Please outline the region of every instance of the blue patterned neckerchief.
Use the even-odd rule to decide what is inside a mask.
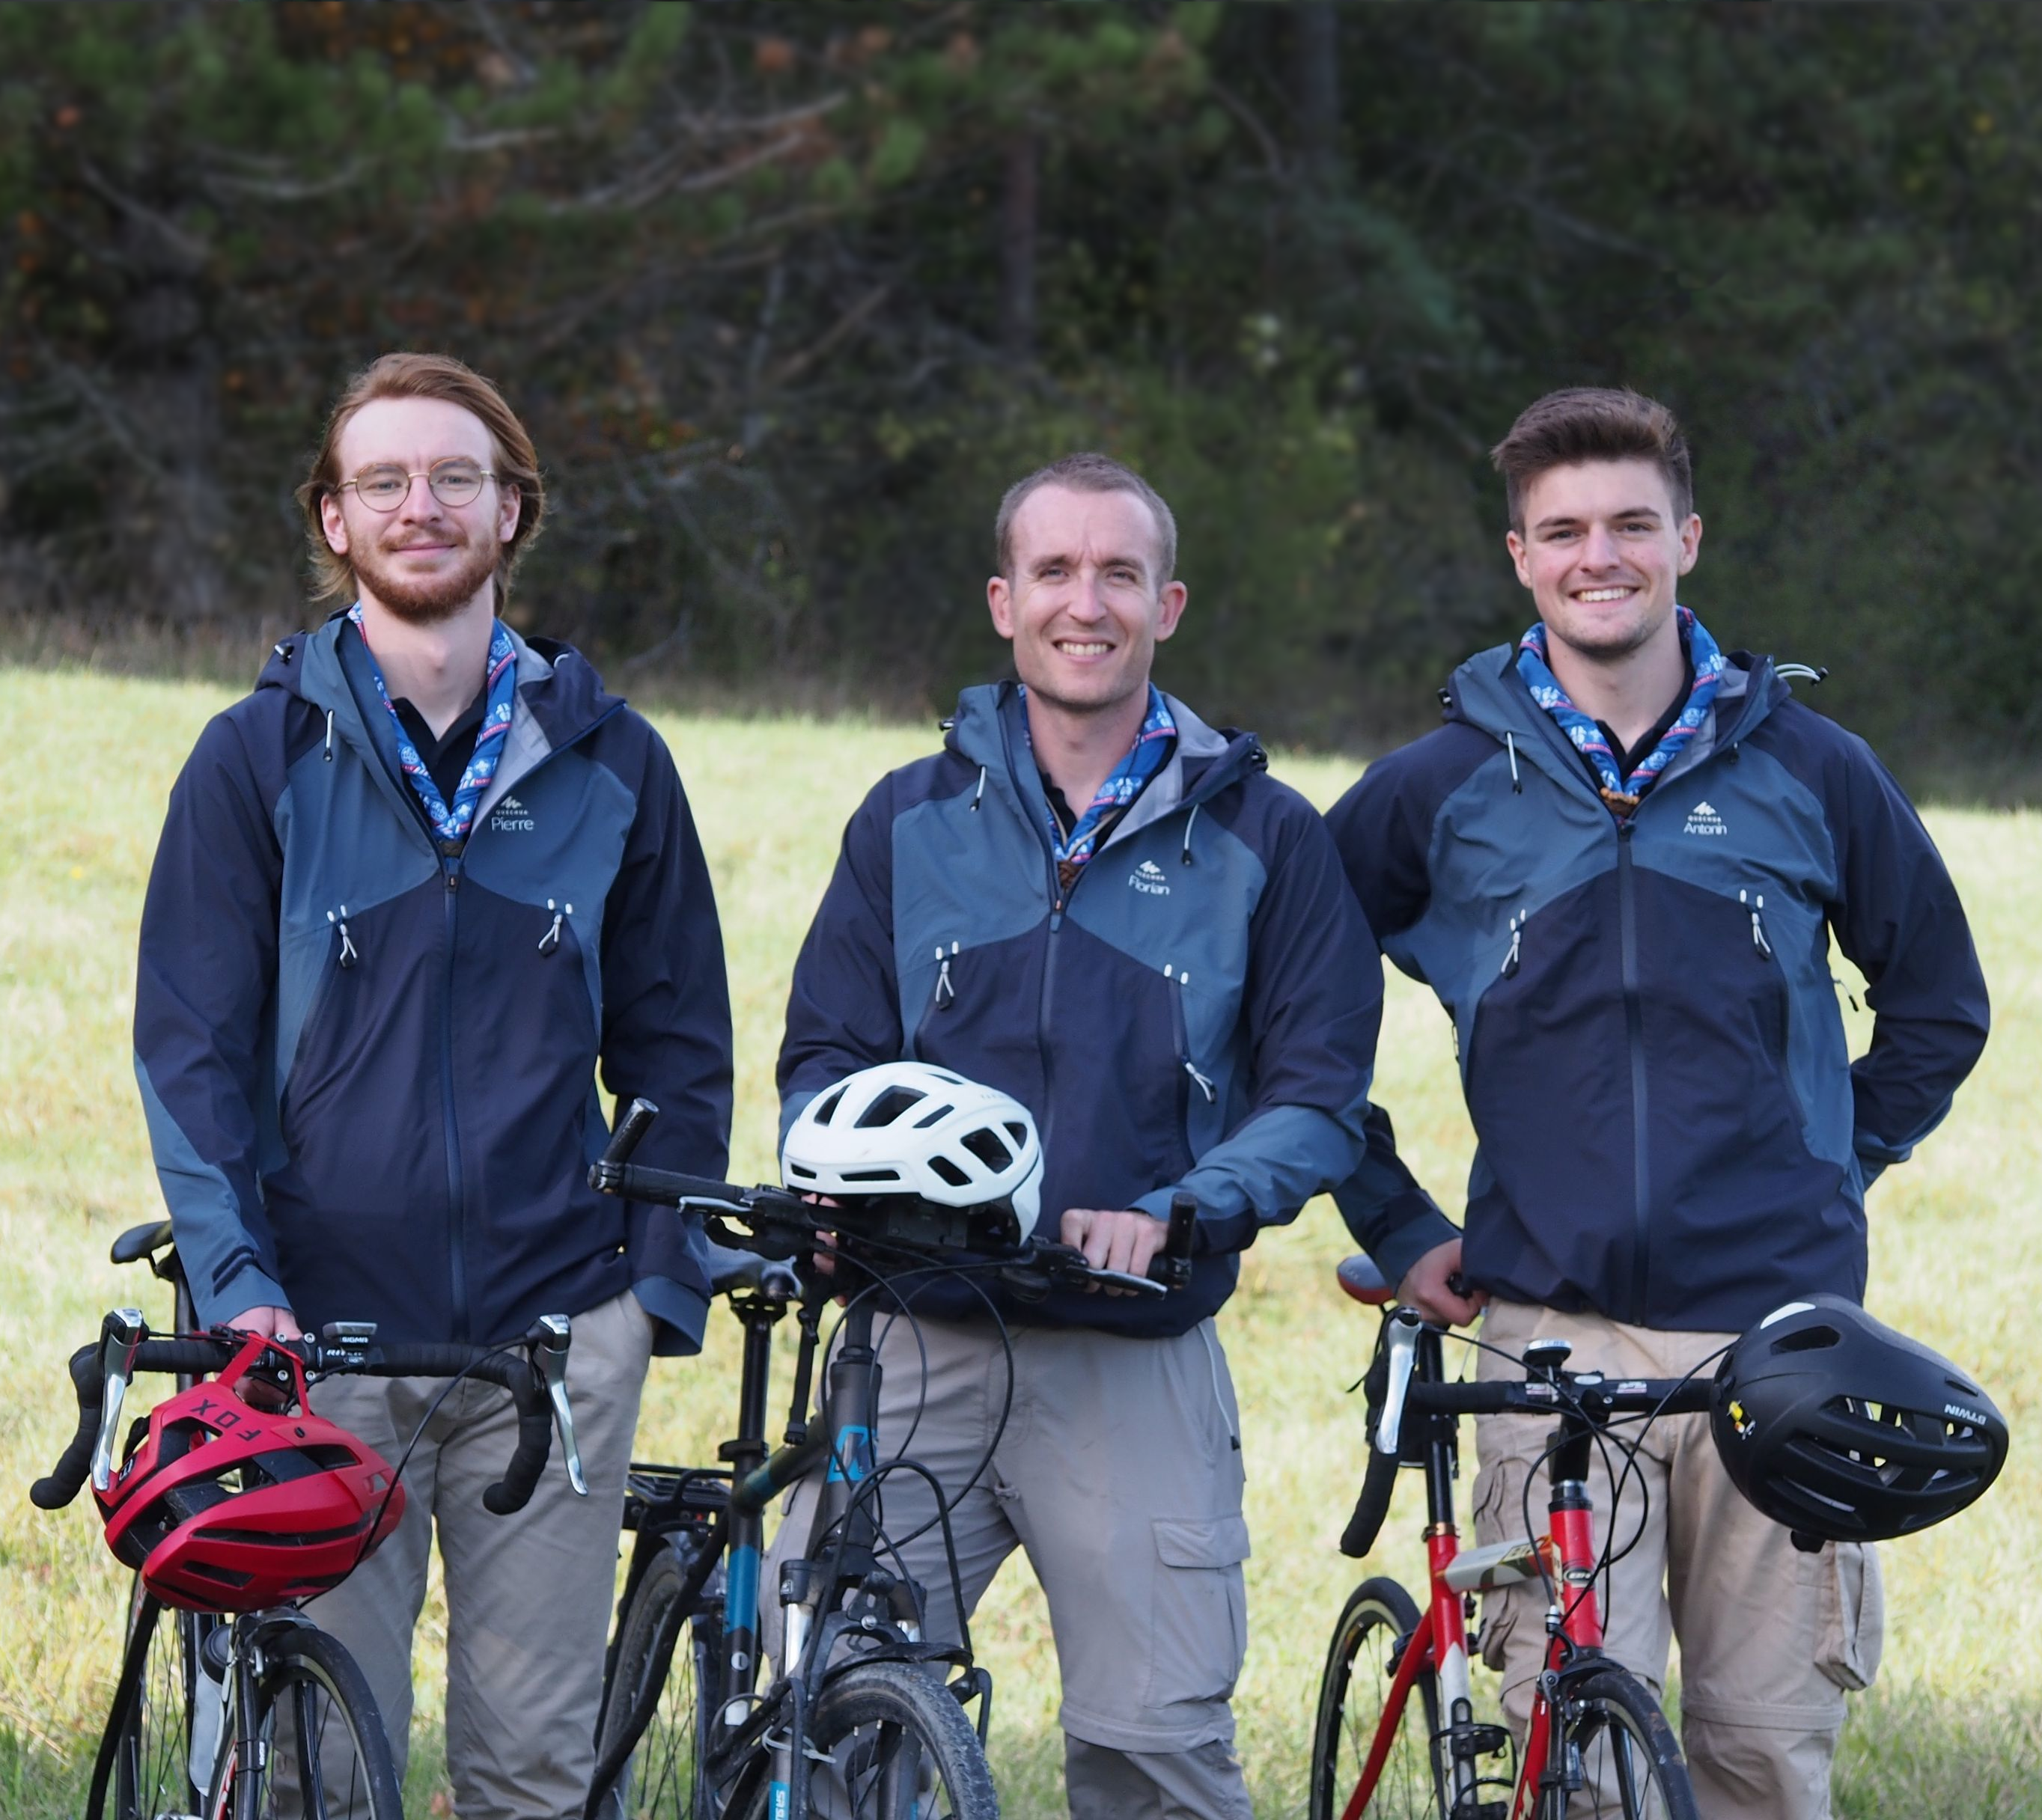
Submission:
[[[1677,625],[1694,671],[1694,682],[1684,709],[1653,750],[1623,779],[1619,777],[1612,751],[1597,722],[1570,702],[1547,663],[1547,634],[1543,623],[1535,624],[1520,640],[1516,666],[1535,702],[1550,715],[1598,774],[1602,800],[1619,821],[1627,820],[1646,794],[1703,725],[1712,705],[1726,665],[1715,642],[1690,610],[1677,605]]]
[[[1134,801],[1164,763],[1177,730],[1161,693],[1152,684],[1149,686],[1147,714],[1131,748],[1080,815],[1066,835],[1053,808],[1045,808],[1051,847],[1062,885],[1067,891],[1079,870],[1090,860],[1107,818]],[[1025,686],[1019,690],[1023,702],[1023,727],[1026,734]]]
[[[512,717],[516,680],[515,650],[508,630],[500,619],[495,620],[488,654],[484,713],[471,756],[458,783],[452,805],[449,807],[391,700],[380,664],[369,644],[358,601],[350,608],[348,616],[361,634],[376,688],[394,725],[400,766],[422,804],[442,851],[459,848],[468,834],[478,803],[495,775]]]

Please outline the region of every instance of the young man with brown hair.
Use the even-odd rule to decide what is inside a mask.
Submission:
[[[1473,657],[1451,679],[1444,728],[1372,766],[1329,817],[1349,875],[1385,953],[1435,990],[1454,1023],[1466,1098],[1478,1141],[1463,1237],[1401,1168],[1384,1123],[1371,1121],[1370,1158],[1338,1198],[1350,1225],[1405,1301],[1446,1323],[1484,1318],[1484,1342],[1514,1357],[1535,1337],[1568,1341],[1574,1365],[1629,1378],[1707,1371],[1719,1348],[1784,1302],[1812,1290],[1862,1298],[1867,1273],[1865,1188],[1940,1122],[1986,1038],[1986,991],[1954,887],[1910,804],[1864,742],[1795,701],[1770,659],[1722,650],[1675,593],[1701,544],[1684,440],[1665,407],[1626,391],[1554,392],[1528,408],[1493,454],[1509,492],[1509,552],[1539,617],[1520,641]],[[1882,1604],[1870,1548],[1830,1546],[1810,1554],[1738,1497],[1715,1458],[1704,1417],[1656,1424],[1619,1507],[1606,1470],[1591,1488],[1600,1522],[1616,1525],[1605,1621],[1611,1652],[1659,1688],[1678,1636],[1684,1741],[1701,1812],[1715,1820],[1824,1816],[1845,1690],[1868,1683],[1879,1655]],[[1484,1543],[1521,1534],[1525,1481],[1543,1457],[1547,1423],[1500,1417],[1478,1423],[1477,1531]],[[1530,1585],[1488,1598],[1482,1643],[1520,1733],[1546,1645],[1542,1590]],[[1828,964],[1831,939],[1866,977],[1876,1023],[1867,1053],[1852,1062]],[[1510,1370],[1486,1352],[1483,1376]]]
[[[514,633],[498,612],[545,507],[531,440],[491,382],[449,358],[398,353],[368,366],[342,392],[301,494],[320,595],[350,604],[277,645],[252,694],[209,723],[172,793],[143,917],[136,1019],[136,1068],[159,1172],[201,1320],[288,1336],[334,1319],[373,1320],[388,1338],[489,1344],[516,1339],[543,1313],[574,1317],[568,1375],[591,1495],[576,1498],[556,1461],[523,1512],[498,1518],[480,1501],[510,1453],[515,1415],[501,1390],[445,1380],[333,1379],[317,1392],[317,1408],[407,1466],[405,1520],[375,1556],[313,1608],[365,1670],[403,1767],[411,1710],[411,1646],[437,1521],[448,1603],[447,1761],[464,1820],[577,1814],[586,1793],[626,1466],[648,1354],[697,1348],[708,1282],[679,1222],[594,1193],[584,1175],[606,1138],[595,1080],[663,1108],[652,1145],[666,1167],[721,1175],[731,1107],[731,1033],[717,910],[684,795],[664,745],[568,645]]]

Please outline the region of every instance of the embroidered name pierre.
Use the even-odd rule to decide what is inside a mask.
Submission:
[[[1128,884],[1137,891],[1149,895],[1166,896],[1170,894],[1170,888],[1163,870],[1151,860],[1145,860],[1129,875]]]
[[[505,833],[530,832],[535,831],[536,822],[520,801],[514,796],[507,794],[495,805],[491,813],[490,824],[492,832]]]

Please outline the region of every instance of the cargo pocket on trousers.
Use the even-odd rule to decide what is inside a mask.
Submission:
[[[1870,1545],[1837,1543],[1826,1547],[1814,1560],[1823,1577],[1821,1586],[1822,1622],[1814,1664],[1831,1682],[1845,1691],[1864,1690],[1874,1682],[1883,1654],[1884,1609],[1882,1575],[1876,1549]]]
[[[1522,1462],[1508,1459],[1498,1464],[1480,1466],[1474,1481],[1473,1498],[1477,1541],[1483,1543],[1521,1535],[1524,1528],[1521,1501],[1512,1495],[1512,1488],[1523,1482]],[[1490,1670],[1501,1673],[1505,1665],[1507,1646],[1527,1604],[1527,1589],[1533,1582],[1481,1595],[1480,1656]]]
[[[1184,1702],[1225,1700],[1230,1696],[1244,1660],[1246,1642],[1245,1595],[1242,1564],[1250,1552],[1245,1518],[1236,1514],[1211,1518],[1157,1518],[1153,1524],[1157,1561],[1153,1582],[1148,1704],[1159,1707]]]

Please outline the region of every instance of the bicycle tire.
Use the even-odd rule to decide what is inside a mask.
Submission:
[[[1579,1788],[1554,1791],[1551,1820],[1698,1820],[1691,1784],[1673,1732],[1648,1688],[1627,1670],[1612,1665],[1585,1678],[1566,1695],[1562,1735],[1566,1746],[1581,1752],[1582,1776]]]
[[[340,1642],[308,1623],[280,1626],[264,1639],[253,1731],[270,1747],[264,1753],[253,1810],[264,1820],[402,1820],[401,1791],[382,1719],[365,1677]],[[223,1807],[217,1787],[209,1792],[208,1812],[240,1812],[231,1802]],[[229,1755],[228,1773],[239,1773]]]
[[[818,1820],[998,1820],[998,1801],[979,1738],[963,1709],[940,1680],[927,1669],[900,1662],[869,1662],[848,1668],[828,1682],[809,1717],[806,1742],[809,1749],[828,1755],[834,1775],[810,1757],[799,1759],[799,1767],[810,1773],[807,1811]],[[728,1820],[767,1820],[777,1810],[767,1765],[760,1759],[747,1772],[733,1795]]]
[[[683,1611],[680,1599],[683,1581],[702,1543],[697,1536],[673,1538],[659,1550],[632,1589],[618,1619],[617,1647],[606,1682],[596,1752],[598,1765],[621,1747],[632,1751],[598,1813],[605,1820],[692,1820],[713,1812],[704,1776],[710,1717],[721,1664],[721,1596],[705,1593]],[[659,1688],[659,1703],[637,1735],[629,1735],[633,1716],[648,1688]],[[678,1648],[685,1629],[688,1646]]]
[[[124,1711],[117,1715],[108,1795],[113,1820],[155,1820],[158,1815],[196,1814],[200,1807],[199,1785],[210,1772],[210,1757],[195,1782],[190,1770],[193,1707],[199,1674],[197,1661],[200,1620],[197,1615],[164,1606],[145,1592],[138,1577],[131,1586],[125,1648],[135,1648],[138,1627],[147,1627],[143,1660]]]
[[[1412,1596],[1395,1580],[1379,1576],[1362,1582],[1349,1596],[1335,1626],[1320,1687],[1314,1729],[1309,1809],[1310,1820],[1338,1820],[1360,1779],[1388,1700],[1399,1644],[1415,1634],[1421,1615]],[[1397,1724],[1396,1733],[1370,1801],[1360,1811],[1374,1820],[1442,1820],[1447,1806],[1434,1742],[1440,1726],[1436,1677],[1429,1669],[1417,1675]]]

